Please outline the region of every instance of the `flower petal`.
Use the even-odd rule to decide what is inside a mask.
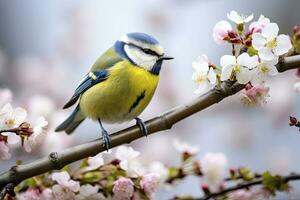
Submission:
[[[236,73],[236,78],[238,82],[238,83],[243,84],[245,84],[249,82],[252,78],[252,73],[248,68],[242,67],[241,66],[240,71],[239,73]]]
[[[210,68],[209,72],[208,73],[207,77],[211,84],[215,84],[216,82],[216,74],[213,68]]]
[[[246,18],[244,20],[245,23],[250,22],[253,18],[254,17],[253,13]]]
[[[276,40],[277,45],[276,46],[274,50],[275,55],[279,56],[284,54],[288,52],[292,47],[291,41],[289,37],[289,36],[282,34],[278,36]]]
[[[194,93],[198,95],[201,95],[205,93],[209,90],[209,85],[208,81],[203,81],[201,85],[200,83],[197,89]]]
[[[268,23],[262,31],[262,35],[267,38],[269,39],[270,38],[274,38],[278,35],[279,29],[278,25],[275,23],[269,23],[269,25]]]
[[[250,56],[248,53],[242,53],[237,59],[237,63],[240,65],[245,66],[250,69],[251,69],[257,66],[258,64],[258,57],[256,55],[251,57]]]
[[[233,65],[236,64],[236,60],[235,56],[229,55],[223,55],[220,60],[220,63],[222,67],[225,67],[229,65]]]
[[[270,61],[274,59],[275,57],[272,51],[270,51],[272,50],[265,47],[261,49],[261,51],[260,49],[258,53],[260,58],[263,60]]]
[[[16,108],[14,112],[16,123],[17,126],[24,122],[26,118],[27,114],[26,110],[20,107]]]
[[[267,41],[266,40],[264,36],[263,38],[263,35],[259,33],[254,33],[252,36],[252,45],[256,50],[260,50],[261,49],[265,46]]]
[[[206,74],[207,73],[209,69],[208,58],[208,57],[204,54],[200,56],[198,56],[196,60],[192,62],[192,67],[197,71],[198,71],[202,72]]]
[[[232,73],[233,67],[233,65],[228,65],[222,68],[221,81],[225,81],[225,80],[229,79]]]

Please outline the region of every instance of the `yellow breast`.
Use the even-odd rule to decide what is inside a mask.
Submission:
[[[116,64],[116,65],[109,69],[109,75],[108,79],[92,87],[82,94],[80,101],[80,109],[84,115],[95,120],[100,119],[103,121],[112,123],[128,121],[138,116],[147,106],[152,98],[157,86],[159,80],[159,76],[154,75],[142,68],[133,65],[127,61],[123,61]]]

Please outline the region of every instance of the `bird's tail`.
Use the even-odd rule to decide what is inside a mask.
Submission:
[[[85,120],[85,117],[81,112],[78,105],[76,108],[67,119],[58,126],[55,130],[55,132],[64,131],[68,134],[71,134],[77,127],[81,122]]]

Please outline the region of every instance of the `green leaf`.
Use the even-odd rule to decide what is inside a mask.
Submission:
[[[262,179],[263,177],[262,183],[265,189],[270,192],[270,194],[274,196],[277,190],[278,191],[282,192],[284,191],[288,191],[289,187],[287,182],[280,176],[278,175],[274,175],[274,176],[268,171],[267,171],[262,174]]]

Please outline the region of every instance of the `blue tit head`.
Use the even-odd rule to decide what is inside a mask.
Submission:
[[[164,49],[155,38],[147,34],[143,33],[139,33],[135,32],[136,33],[129,33],[121,37],[115,44],[115,49],[118,54],[125,59],[129,60],[133,64],[139,67],[145,68],[147,70],[155,74],[159,74],[162,62],[164,60],[172,59],[173,58],[164,56]]]

